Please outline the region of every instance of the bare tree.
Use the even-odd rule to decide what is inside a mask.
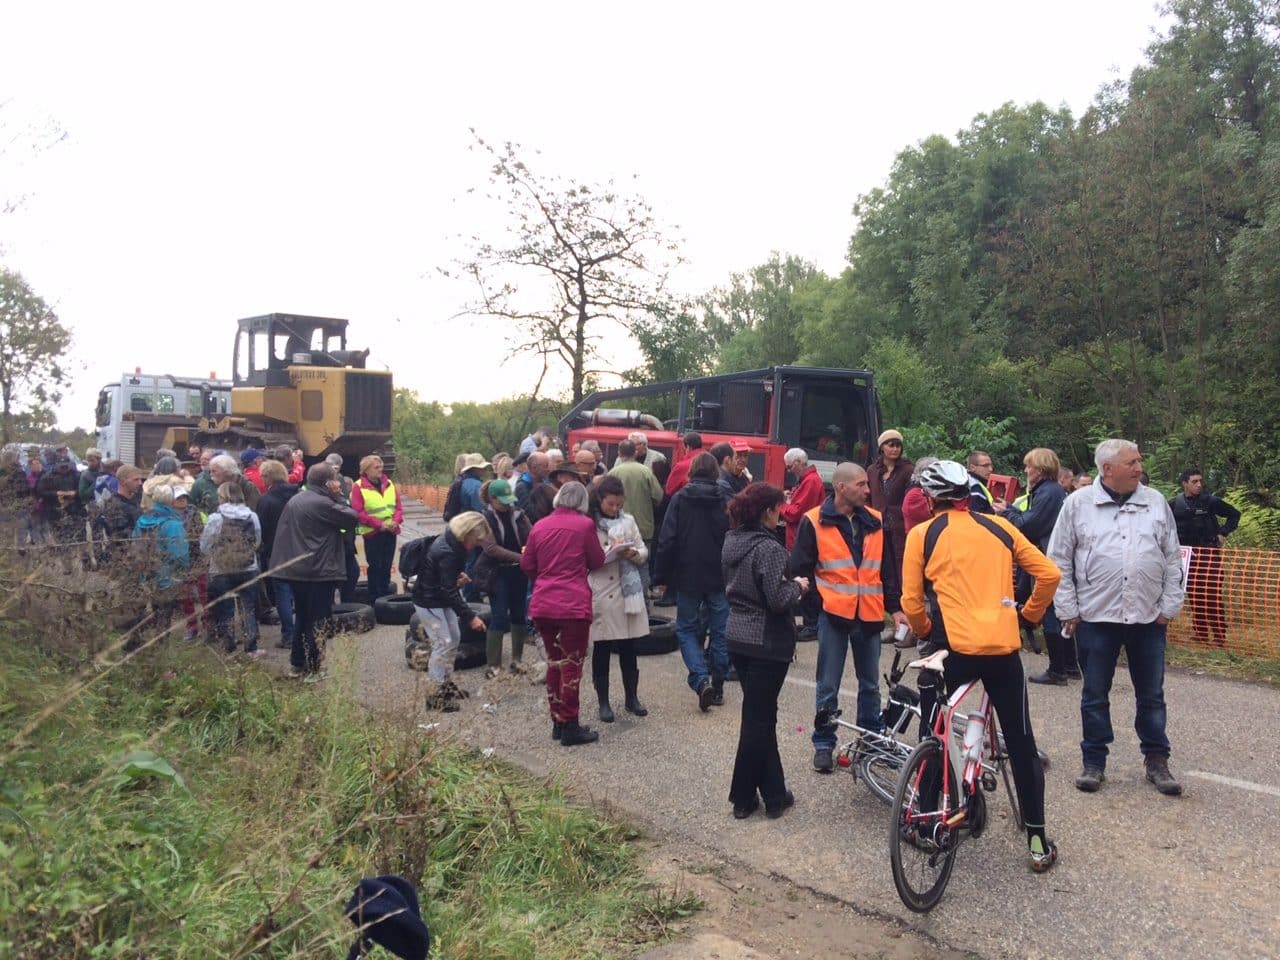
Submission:
[[[580,400],[590,377],[606,371],[592,367],[608,334],[606,321],[613,321],[615,332],[630,337],[635,322],[666,302],[665,287],[669,269],[680,261],[675,244],[667,240],[644,199],[617,191],[611,181],[603,187],[537,174],[520,157],[521,146],[507,141],[500,149],[476,135],[476,146],[492,157],[489,197],[505,203],[509,217],[509,242],[496,244],[475,238],[473,250],[443,274],[470,280],[479,293],[464,313],[511,320],[517,329],[510,335],[511,355],[537,352],[546,364],[559,360],[569,369],[574,403]]]

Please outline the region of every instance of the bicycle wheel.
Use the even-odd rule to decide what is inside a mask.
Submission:
[[[858,773],[871,792],[888,805],[893,802],[899,779],[907,754],[896,751],[881,749],[876,749],[862,755],[858,761]]]
[[[1015,830],[1020,832],[1026,829],[1015,785],[1013,781],[1010,761],[1004,745],[1004,739],[998,728],[998,722],[993,712],[992,717],[992,723],[995,727],[996,743],[999,749],[999,753],[993,760],[999,771],[1011,805]]]
[[[890,859],[895,885],[902,901],[911,911],[923,913],[930,910],[941,900],[952,871],[959,834],[942,826],[940,818],[923,816],[937,809],[946,758],[939,740],[928,738],[918,745],[904,765],[893,799],[894,816],[890,828]],[[958,810],[957,786],[952,778],[948,778],[948,811]]]

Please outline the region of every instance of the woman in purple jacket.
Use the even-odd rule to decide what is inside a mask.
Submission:
[[[595,525],[587,515],[589,493],[580,482],[565,483],[555,496],[553,512],[534,525],[519,564],[534,586],[529,611],[545,644],[548,663],[546,682],[553,725],[552,736],[566,746],[595,742],[599,734],[579,724],[579,684],[587,650],[593,612],[588,573],[604,565],[605,556],[596,534]]]

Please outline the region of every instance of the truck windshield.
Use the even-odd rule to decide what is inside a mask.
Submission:
[[[864,391],[856,385],[831,383],[809,383],[804,386],[800,420],[799,444],[812,459],[829,460],[852,460],[859,463],[865,462],[868,449],[866,433],[867,425]]]

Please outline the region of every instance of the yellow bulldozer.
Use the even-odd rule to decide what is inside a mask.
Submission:
[[[239,320],[234,352],[230,413],[221,416],[201,418],[193,427],[178,426],[171,429],[165,443],[183,457],[191,443],[235,453],[252,447],[267,451],[283,443],[302,450],[308,465],[336,452],[344,457],[344,472],[354,476],[360,458],[372,452],[381,456],[388,474],[394,470],[391,430],[393,388],[391,372],[364,369],[370,351],[347,350],[346,337],[348,320],[274,313]]]

